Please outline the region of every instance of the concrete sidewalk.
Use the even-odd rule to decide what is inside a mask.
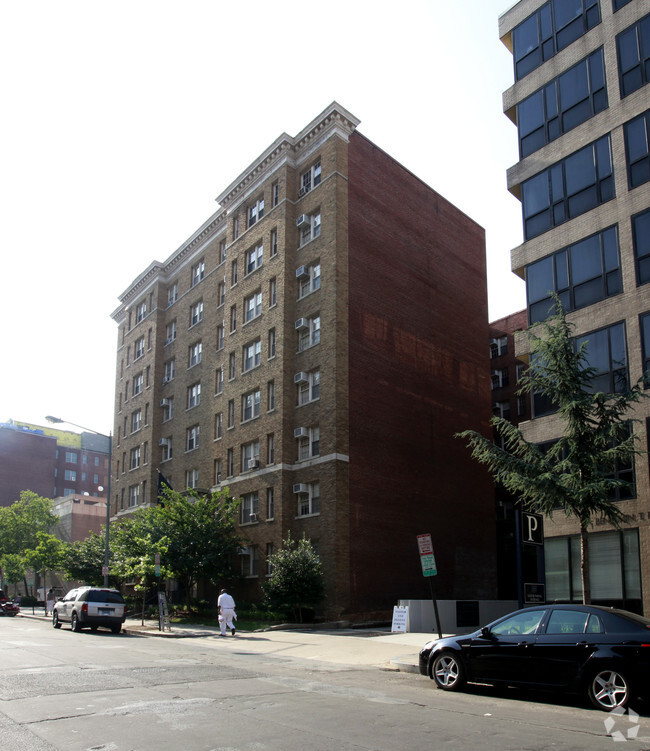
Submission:
[[[293,628],[258,631],[237,631],[235,636],[221,637],[218,627],[172,624],[171,631],[160,632],[156,621],[145,622],[142,626],[140,619],[128,619],[123,628],[124,632],[130,636],[167,639],[174,638],[208,639],[231,651],[305,659],[341,665],[374,667],[382,669],[418,673],[418,653],[427,641],[435,637],[431,634],[391,632],[387,629],[309,628]],[[50,621],[43,614],[22,612],[17,616]]]

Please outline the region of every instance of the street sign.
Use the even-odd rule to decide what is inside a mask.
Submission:
[[[546,602],[545,591],[545,585],[542,583],[524,583],[524,600],[526,604],[542,604]]]
[[[417,537],[423,575],[426,577],[437,575],[437,568],[430,534],[422,534]]]
[[[521,529],[522,543],[527,544],[540,545],[544,545],[543,519],[543,515],[529,512],[521,512]]]

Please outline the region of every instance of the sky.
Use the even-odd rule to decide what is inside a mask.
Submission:
[[[513,0],[403,0],[399,2],[249,0],[245,3],[199,0],[23,0],[0,4],[0,102],[0,237],[4,282],[0,305],[5,323],[0,388],[0,423],[11,419],[43,424],[48,414],[107,435],[113,424],[117,327],[111,317],[124,290],[153,260],[164,261],[218,208],[215,198],[283,132],[294,136],[335,100],[361,120],[358,130],[486,229],[489,315],[492,321],[525,307],[524,283],[510,272],[510,250],[522,242],[520,204],[506,189],[506,170],[517,161],[517,130],[502,112],[502,93],[513,84],[512,57],[498,38],[498,18]]]

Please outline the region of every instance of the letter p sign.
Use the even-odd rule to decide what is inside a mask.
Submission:
[[[543,545],[544,540],[543,525],[543,515],[527,512],[522,512],[521,518],[522,522],[522,542],[526,544]]]

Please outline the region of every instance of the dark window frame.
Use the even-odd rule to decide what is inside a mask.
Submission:
[[[624,124],[625,145],[628,180],[628,186],[631,191],[650,180],[650,109]]]
[[[650,282],[650,208],[631,216],[632,226],[633,244],[637,277],[637,287]],[[641,222],[647,222],[648,227],[641,230],[639,226]],[[641,247],[642,238],[648,247]]]
[[[650,13],[616,36],[617,57],[619,77],[620,95],[622,99],[639,89],[650,81]],[[636,47],[636,55],[633,54]]]

